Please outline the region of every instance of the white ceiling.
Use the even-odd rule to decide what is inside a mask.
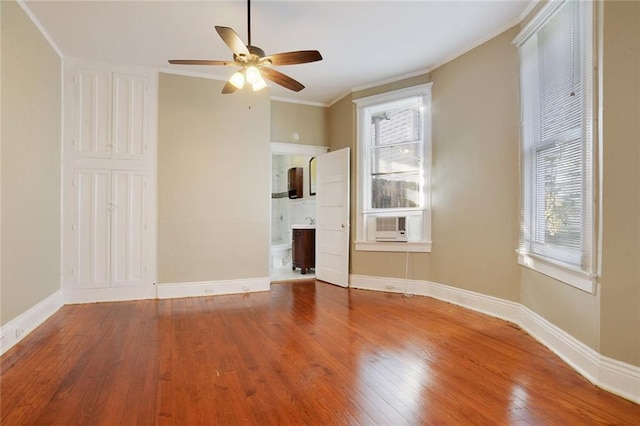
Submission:
[[[252,42],[269,54],[287,51],[317,49],[325,58],[320,62],[277,68],[307,86],[298,94],[270,83],[272,96],[327,105],[353,89],[411,74],[421,73],[440,65],[516,24],[534,0],[406,1],[272,1],[254,0],[251,4]],[[168,65],[167,59],[208,59],[231,60],[232,54],[213,29],[215,25],[232,27],[246,43],[247,36],[246,1],[174,1],[25,1],[26,5],[64,55],[130,65],[140,65],[209,75],[226,80],[232,73],[234,68],[226,67]]]

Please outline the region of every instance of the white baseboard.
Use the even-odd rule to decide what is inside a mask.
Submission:
[[[173,283],[157,284],[157,299],[163,299],[192,297],[218,295],[257,292],[266,291],[270,290],[270,277],[262,277],[258,278],[252,278],[201,282]]]
[[[152,285],[146,285],[144,286],[120,287],[116,287],[88,289],[68,289],[63,286],[64,304],[70,304],[94,303],[101,302],[112,302],[137,300],[156,299],[156,286]]]
[[[63,301],[62,292],[59,290],[54,293],[17,317],[3,325],[0,329],[0,355],[2,355],[16,344],[60,309],[63,305]]]
[[[216,295],[253,292],[270,291],[270,277],[177,284],[161,284],[156,286],[69,290],[63,291],[59,290],[39,303],[4,325],[0,329],[0,355],[6,352],[57,311],[65,304],[87,303],[121,301],[148,299],[160,299]]]
[[[369,290],[412,294],[432,297],[511,322],[519,326],[537,340],[551,350],[570,366],[594,384],[599,387],[624,398],[640,404],[640,367],[605,357],[528,308],[518,303],[457,288],[427,281],[354,275],[350,275],[350,287]]]
[[[519,322],[521,314],[521,304],[509,301],[498,298],[477,293],[470,291],[428,281],[393,278],[375,277],[360,275],[350,275],[350,287],[371,290],[399,293],[404,293],[431,297],[461,306],[515,323]]]
[[[599,368],[598,381],[596,385],[608,391],[638,404],[640,404],[640,368],[636,366],[631,365],[600,355],[599,362]]]
[[[521,305],[522,317],[518,325],[533,337],[547,347],[578,372],[594,384],[599,385],[598,380],[598,367],[600,355],[597,351],[591,348],[553,324],[538,314],[526,307]]]

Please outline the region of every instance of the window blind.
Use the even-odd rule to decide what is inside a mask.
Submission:
[[[520,252],[531,254],[587,272],[592,270],[593,233],[592,106],[592,15],[590,2],[566,1],[519,46],[520,54],[523,149],[523,219],[521,233]]]

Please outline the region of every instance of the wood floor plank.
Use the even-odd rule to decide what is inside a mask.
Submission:
[[[607,424],[640,425],[640,406],[595,387],[515,325],[430,298],[345,289],[311,280],[273,284],[271,292],[237,295],[66,306],[0,359],[1,425],[64,424],[101,425],[194,425],[227,424],[239,425],[362,424],[404,425],[409,424]]]

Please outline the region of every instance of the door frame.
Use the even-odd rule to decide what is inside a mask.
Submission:
[[[273,182],[273,155],[304,156],[314,157],[329,152],[329,146],[297,144],[271,141],[270,145],[269,167],[270,169],[270,182]],[[272,240],[272,209],[270,206],[269,211],[269,248]],[[271,254],[269,249],[267,262],[269,267],[269,274],[271,274]],[[269,200],[269,204],[271,207],[271,186],[268,194]]]

